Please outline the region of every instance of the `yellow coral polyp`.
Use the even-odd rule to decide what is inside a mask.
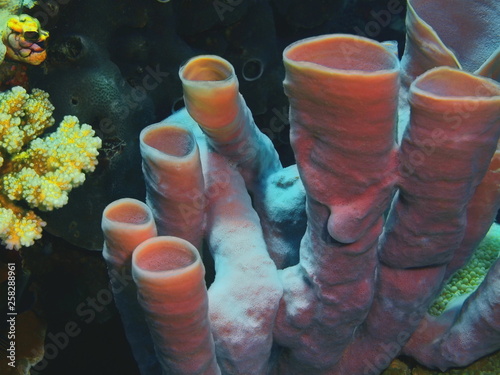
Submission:
[[[41,237],[42,228],[45,224],[34,212],[20,207],[14,202],[24,200],[30,207],[48,211],[64,206],[68,201],[68,194],[71,189],[80,185],[85,181],[85,172],[92,172],[97,164],[98,150],[101,146],[101,141],[90,126],[86,124],[80,124],[75,116],[66,116],[56,131],[42,138],[37,138],[45,129],[54,123],[52,116],[53,107],[48,98],[48,94],[40,90],[33,90],[32,94],[27,94],[23,88],[16,87],[9,91],[0,94],[0,239],[8,248],[18,249],[22,246],[31,246],[35,240]]]
[[[10,154],[14,154],[20,151],[23,146],[43,133],[43,131],[54,124],[54,120],[52,114],[54,108],[50,101],[47,93],[38,89],[33,89],[32,93],[29,95],[24,88],[17,86],[10,90],[0,93],[0,152]]]
[[[429,309],[430,314],[436,316],[440,315],[444,310],[451,300],[460,296],[472,293],[481,283],[486,275],[491,266],[500,254],[500,225],[494,223],[485,237],[481,242],[466,266],[455,273],[444,288],[440,295]]]
[[[4,244],[7,249],[14,249],[18,250],[23,246],[32,246],[35,240],[41,238],[42,228],[47,224],[31,211],[28,211],[24,217],[20,214],[17,215],[10,209],[0,207],[0,235]]]
[[[41,28],[40,22],[36,19],[26,14],[21,14],[17,15],[13,14],[7,16],[4,12],[0,12],[4,14],[0,17],[2,20],[1,40],[2,44],[1,47],[0,58],[3,60],[4,55],[14,61],[18,61],[34,65],[40,65],[47,57],[46,44],[49,33]]]
[[[85,172],[93,171],[97,162],[98,149],[101,145],[101,141],[98,137],[94,137],[94,130],[87,124],[80,125],[77,118],[73,116],[66,116],[57,130],[46,137],[33,140],[27,150],[13,157],[11,161],[24,167],[20,170],[7,173],[3,178],[4,191],[11,200],[24,200],[32,207],[36,207],[43,210],[50,210],[61,207],[67,203],[68,199],[67,193],[73,188],[82,184],[85,180]]]

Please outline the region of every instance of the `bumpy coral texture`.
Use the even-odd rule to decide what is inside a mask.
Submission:
[[[458,297],[471,294],[481,284],[492,265],[500,255],[500,226],[494,224],[473,254],[471,258],[465,267],[457,271],[445,286],[439,297],[435,300],[433,304],[429,309],[429,313],[435,316],[439,316],[445,309],[452,300]]]
[[[80,185],[85,181],[85,172],[93,171],[97,163],[98,150],[101,146],[101,140],[95,136],[92,128],[86,124],[80,124],[75,116],[66,116],[55,131],[42,138],[38,138],[45,130],[54,124],[52,113],[54,109],[49,100],[48,94],[41,90],[35,89],[29,95],[23,87],[15,87],[8,91],[0,93],[0,238],[5,246],[10,249],[18,249],[23,246],[31,246],[35,240],[40,238],[44,221],[26,206],[48,211],[64,206],[68,201],[68,194],[71,189]]]
[[[9,20],[12,16],[17,17],[16,15],[20,13],[23,8],[31,8],[36,5],[37,2],[33,0],[0,0],[0,37],[2,40],[0,43],[0,64],[3,63],[5,55],[7,51],[7,47],[4,43],[4,39],[8,37],[12,30],[8,27]],[[44,57],[39,61],[41,62],[46,58]],[[31,63],[26,60],[25,62]],[[39,22],[36,19],[35,22]]]

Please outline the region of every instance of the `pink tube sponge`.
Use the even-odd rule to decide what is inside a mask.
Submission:
[[[403,139],[400,154],[400,170],[401,176],[399,198],[389,219],[384,240],[381,247],[381,259],[385,263],[398,268],[436,265],[448,263],[462,240],[466,221],[466,207],[479,183],[483,179],[495,150],[500,132],[498,125],[498,109],[500,105],[500,90],[493,81],[461,71],[441,66],[424,74],[411,85],[409,101],[412,111],[410,126]]]
[[[305,373],[314,367],[314,373],[323,373],[339,360],[355,329],[365,318],[373,298],[376,267],[376,243],[382,229],[382,215],[389,205],[395,182],[396,152],[394,139],[399,81],[397,57],[380,44],[365,38],[343,35],[330,35],[306,39],[291,45],[284,52],[286,74],[284,85],[290,104],[291,139],[297,162],[298,170],[306,191],[307,230],[300,245],[300,260],[298,265],[284,270],[281,275],[284,286],[284,295],[278,312],[275,330],[275,339],[287,348],[282,365],[284,373]],[[325,51],[341,51],[329,54]]]
[[[212,375],[221,374],[215,359],[214,346],[208,316],[208,305],[207,292],[204,280],[204,267],[198,252],[194,246],[182,239],[168,236],[161,236],[142,242],[133,253],[132,268],[134,280],[137,285],[139,302],[144,310],[148,322],[158,358],[164,371],[174,374],[201,374]],[[184,353],[180,357],[177,353]],[[185,355],[190,358],[186,361]]]
[[[396,56],[381,45],[365,38],[346,35],[335,35],[311,38],[293,44],[284,51],[284,62],[287,74],[284,83],[285,92],[290,100],[291,139],[302,180],[308,193],[309,205],[319,204],[329,211],[328,232],[337,241],[347,243],[355,242],[371,227],[388,205],[394,182],[393,171],[395,167],[395,145],[394,138],[399,80],[399,64]],[[334,54],[325,52],[333,50],[341,51]]]
[[[208,55],[196,57],[183,66],[180,70],[179,74],[183,84],[186,107],[191,115],[202,127],[204,131],[211,135],[215,136],[222,141],[226,138],[225,133],[232,133],[230,129],[225,128],[233,122],[240,110],[238,104],[238,82],[233,67],[225,60],[218,56]]]
[[[140,144],[147,195],[146,200],[152,209],[158,229],[159,235],[167,235],[180,237],[192,243],[201,252],[203,209],[205,205],[203,195],[204,183],[198,146],[192,133],[175,124],[158,123],[147,127],[140,133]]]
[[[190,60],[181,68],[179,73],[183,86],[186,109],[207,136],[208,143],[218,152],[227,157],[238,166],[251,190],[256,190],[260,181],[281,168],[278,156],[270,140],[259,131],[254,122],[250,111],[238,91],[239,84],[233,67],[229,62],[217,56],[205,55],[195,57]],[[252,191],[258,195],[261,191]]]
[[[221,373],[229,375],[317,375],[380,374],[403,349],[414,333],[407,350],[440,368],[469,361],[498,347],[498,263],[480,287],[462,306],[461,313],[445,314],[443,324],[418,327],[427,324],[426,312],[451,272],[462,265],[491,221],[499,202],[497,144],[500,134],[500,86],[492,80],[448,67],[435,68],[416,79],[410,90],[411,122],[399,148],[395,140],[401,89],[399,61],[390,47],[365,38],[340,34],[310,38],[293,44],[284,51],[286,75],[284,86],[290,101],[291,141],[298,165],[282,169],[269,142],[258,130],[237,88],[235,73],[228,61],[212,56],[193,57],[181,70],[187,108],[145,131],[143,158],[148,190],[159,200],[148,199],[159,219],[172,226],[166,231],[191,233],[209,249],[216,276],[206,292],[200,256],[190,244],[175,237],[160,237],[140,243],[133,255],[134,277],[163,372],[176,374]],[[201,215],[196,224],[178,221],[178,208],[194,196],[185,192],[198,185]],[[197,148],[200,156],[192,170],[184,158]],[[440,341],[438,350],[427,340],[434,337]],[[457,349],[456,358],[450,362],[450,352]]]
[[[137,289],[135,284],[130,279],[132,273],[131,264],[133,250],[142,242],[157,235],[156,228],[151,210],[147,205],[134,199],[125,198],[113,202],[107,206],[103,212],[102,227],[105,240],[103,251],[103,256],[106,262],[116,305],[120,314],[127,338],[142,375],[161,375],[161,370],[154,349],[150,333],[144,319],[144,313],[137,300]],[[130,280],[126,285],[117,280]]]

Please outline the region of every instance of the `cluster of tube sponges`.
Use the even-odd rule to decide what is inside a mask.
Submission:
[[[101,141],[90,126],[86,124],[80,124],[75,116],[66,116],[55,131],[42,138],[38,137],[55,122],[52,113],[54,109],[49,100],[48,94],[41,90],[35,89],[29,95],[23,87],[15,87],[8,91],[0,93],[0,238],[6,247],[18,249],[23,246],[31,246],[35,240],[41,237],[42,227],[46,224],[33,211],[18,203],[23,200],[29,207],[48,211],[64,206],[68,200],[68,194],[71,189],[82,184],[86,178],[84,172],[93,172],[97,163],[98,150],[101,146]]]

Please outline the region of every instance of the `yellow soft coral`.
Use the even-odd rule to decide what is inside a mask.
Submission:
[[[28,149],[14,156],[11,161],[18,166],[24,166],[19,170],[15,170],[3,176],[4,191],[10,200],[19,200],[23,199],[31,206],[46,210],[50,210],[61,207],[67,203],[68,199],[67,193],[74,187],[78,186],[86,180],[83,172],[89,172],[94,170],[97,163],[97,149],[101,147],[101,140],[93,136],[95,131],[87,124],[80,125],[77,118],[73,116],[66,116],[56,131],[44,138],[39,138],[32,141]]]
[[[29,246],[33,245],[34,241],[41,238],[42,228],[46,223],[42,220],[32,211],[21,212],[20,210],[9,208],[0,207],[0,236],[4,244],[9,249],[18,249],[22,246]]]
[[[48,98],[48,94],[41,90],[35,88],[30,96],[23,87],[17,86],[8,91],[0,93],[0,153],[14,154],[20,151],[23,146],[43,133],[44,130],[54,124],[54,120],[52,116],[53,107]]]
[[[0,153],[1,157],[0,170],[0,238],[7,247],[18,249],[22,246],[29,246],[41,236],[42,227],[46,224],[32,211],[24,209],[13,202],[24,200],[30,207],[45,210],[50,210],[61,207],[67,203],[69,190],[85,182],[84,172],[90,172],[94,170],[97,163],[98,150],[101,146],[101,141],[89,125],[79,123],[75,116],[66,116],[56,131],[42,138],[37,138],[48,127],[54,123],[52,116],[53,107],[48,100],[48,94],[40,90],[33,90],[32,94],[27,94],[25,90],[16,86],[11,90],[0,94]]]
[[[20,19],[18,15],[23,8],[32,8],[37,2],[33,0],[26,0],[22,1],[18,0],[0,0],[0,38],[2,39],[0,42],[0,64],[2,63],[6,54],[10,49],[12,52],[12,47],[9,38],[13,31],[9,26],[10,20],[13,19]],[[46,53],[44,47],[36,48],[39,46],[27,46],[25,37],[21,38],[18,37],[23,35],[19,32],[11,36],[11,42],[21,40],[25,47],[28,47],[29,53],[26,57],[28,50],[20,50],[17,60],[26,62],[32,64],[37,65],[42,62],[45,58],[40,52]],[[45,41],[49,34],[40,29],[38,34],[43,36]],[[26,15],[22,15],[25,17],[39,26],[39,22],[31,17]],[[13,43],[14,47],[22,45],[17,43]],[[13,28],[19,30],[18,26]],[[22,55],[26,55],[23,59]],[[39,51],[40,48],[44,51]]]

